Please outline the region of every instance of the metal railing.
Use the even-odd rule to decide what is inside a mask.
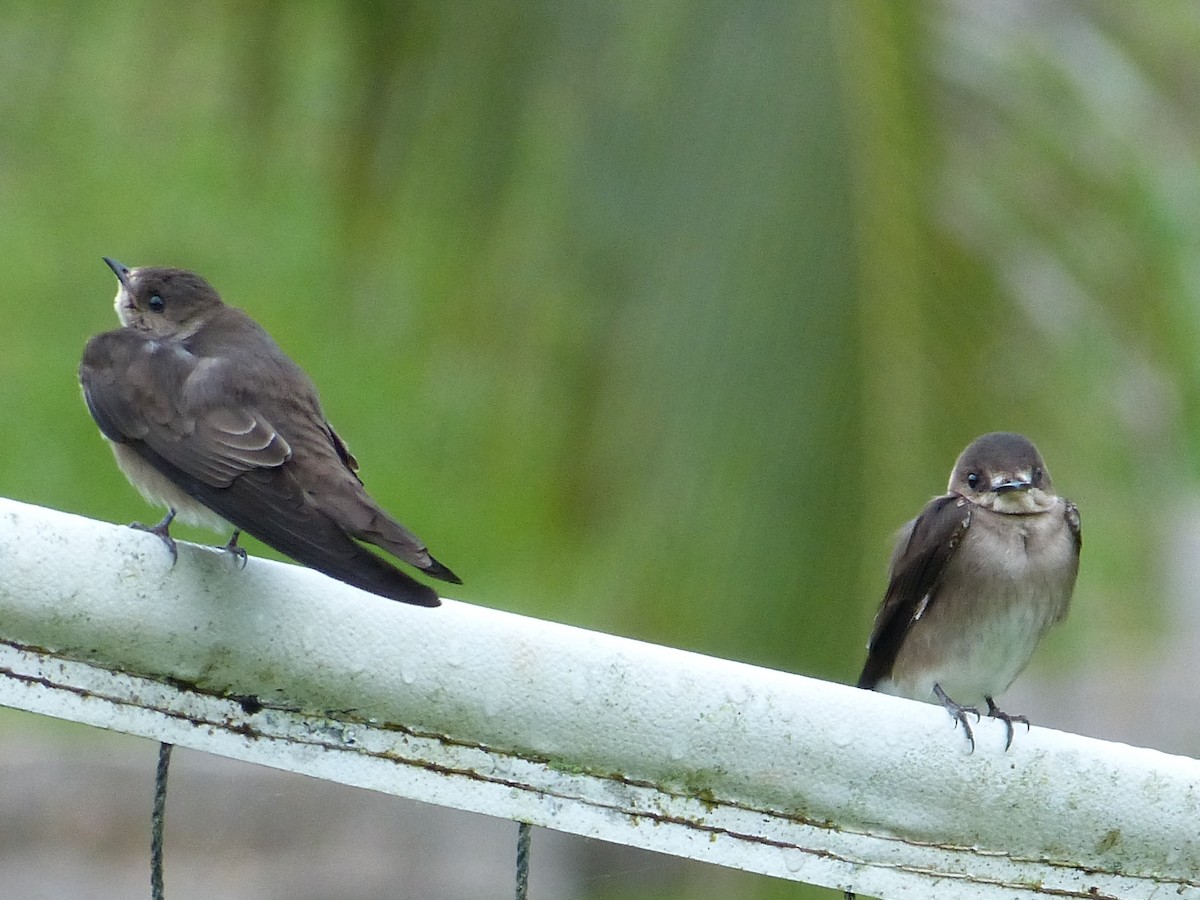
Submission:
[[[1200,761],[1034,727],[1004,753],[1004,727],[984,719],[973,755],[942,709],[835,684],[451,601],[430,611],[375,598],[303,568],[256,559],[240,571],[226,553],[181,543],[175,567],[154,535],[0,499],[0,704],[396,795],[721,865],[881,897],[1200,897]]]

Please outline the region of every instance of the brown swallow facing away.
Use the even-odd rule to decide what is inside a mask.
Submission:
[[[351,585],[399,601],[430,607],[440,605],[439,595],[357,542],[374,544],[430,576],[456,584],[461,580],[431,556],[424,543],[380,508],[367,493],[357,475],[357,462],[325,418],[314,383],[247,314],[225,304],[204,278],[179,268],[130,268],[105,257],[120,282],[114,305],[123,327],[93,337],[85,348],[79,375],[88,410],[111,445],[121,471],[148,501],[169,508],[163,520],[151,530],[176,554],[168,529],[173,518],[218,529],[234,528],[227,549],[245,559],[236,541],[242,530],[301,563]]]
[[[975,740],[966,716],[980,717],[975,705],[985,701],[989,715],[1006,722],[1006,750],[1011,746],[1014,720],[1028,724],[1028,719],[999,711],[993,699],[1007,689],[1023,669],[1048,628],[1065,617],[1076,580],[1081,547],[1080,517],[1076,505],[1054,493],[1049,474],[1035,445],[1019,434],[999,432],[981,435],[961,453],[951,474],[947,494],[930,500],[918,517],[902,526],[891,561],[888,588],[878,611],[858,686],[922,701],[940,701],[965,731],[973,749]]]

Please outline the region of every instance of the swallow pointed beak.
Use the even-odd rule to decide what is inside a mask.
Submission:
[[[109,257],[102,257],[103,261],[110,267],[122,285],[127,285],[130,271],[126,266]]]
[[[1012,478],[995,482],[991,486],[991,490],[998,494],[1002,494],[1020,490],[1025,490],[1032,486],[1031,480],[1020,478]]]

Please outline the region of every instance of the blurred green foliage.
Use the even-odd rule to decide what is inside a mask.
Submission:
[[[0,494],[118,522],[154,517],[116,470],[78,396],[74,372],[86,337],[113,326],[113,278],[99,258],[194,268],[264,324],[321,386],[328,414],[357,453],[368,488],[465,579],[461,599],[824,677],[855,678],[894,529],[942,486],[955,455],[975,434],[999,428],[1024,431],[1040,444],[1061,489],[1081,505],[1087,534],[1080,588],[1089,616],[1054,641],[1079,655],[1119,631],[1124,653],[1143,653],[1159,622],[1160,542],[1193,497],[1198,425],[1197,283],[1197,16],[1189,5],[808,2],[743,4],[275,3],[13,3],[0,12],[0,307],[3,313]],[[746,897],[804,890],[747,878]]]

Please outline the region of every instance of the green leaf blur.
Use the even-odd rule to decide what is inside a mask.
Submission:
[[[80,399],[74,375],[86,337],[114,326],[112,275],[99,259],[194,268],[262,323],[319,384],[328,415],[359,457],[368,489],[465,580],[457,598],[836,680],[853,680],[882,584],[890,534],[942,486],[957,451],[984,430],[1019,429],[1039,443],[1060,488],[1083,510],[1086,538],[1075,619],[1050,641],[1059,669],[1121,637],[1118,660],[1140,660],[1162,630],[1163,538],[1194,505],[1200,410],[1197,280],[1197,17],[1188,5],[899,3],[515,3],[11,3],[0,12],[0,306],[3,313],[0,494],[116,522],[157,519],[119,474]],[[746,876],[739,896],[830,896]],[[181,528],[180,535],[212,543],[223,538]]]

